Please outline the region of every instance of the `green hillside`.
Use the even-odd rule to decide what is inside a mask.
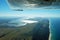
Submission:
[[[0,40],[32,40],[32,31],[36,24],[28,24],[22,27],[16,28],[0,28]]]

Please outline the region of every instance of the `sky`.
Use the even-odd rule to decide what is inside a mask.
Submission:
[[[7,0],[0,0],[0,16],[17,16],[15,17],[20,16],[26,16],[33,17],[31,16],[36,16],[40,17],[38,16],[45,17],[60,17],[60,9],[39,9],[41,8],[33,9],[28,9],[24,8],[26,9],[23,8],[23,11],[16,11],[12,10],[6,1]]]

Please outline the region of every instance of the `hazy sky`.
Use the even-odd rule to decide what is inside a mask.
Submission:
[[[7,0],[0,0],[0,16],[43,16],[41,17],[47,16],[45,17],[49,16],[47,17],[51,16],[55,16],[53,17],[57,16],[55,17],[60,16],[60,9],[22,9],[25,11],[15,11],[11,10],[11,9],[8,5],[6,1]]]

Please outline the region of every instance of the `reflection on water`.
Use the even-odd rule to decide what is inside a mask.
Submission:
[[[18,27],[26,25],[27,23],[20,21],[22,20],[16,19],[18,20],[13,20],[7,23],[11,26],[13,26]]]
[[[16,20],[11,21],[7,24],[11,26],[17,26],[15,27],[22,26],[23,26],[27,24],[27,23],[31,24],[29,23],[37,23],[37,21],[29,20],[23,20],[25,19],[21,20],[18,19]]]
[[[38,22],[38,21],[26,20],[22,20],[22,22],[29,23],[34,23]]]
[[[4,26],[15,27],[25,26],[27,24],[33,23],[37,23],[39,21],[29,20],[27,20],[31,18],[29,18],[25,17],[27,18],[21,17],[20,18],[16,18],[10,19],[11,18],[3,19],[5,18],[1,19],[0,18],[1,24],[0,22],[0,26]],[[8,19],[9,19],[9,20],[8,21]],[[1,21],[2,20],[4,21]]]

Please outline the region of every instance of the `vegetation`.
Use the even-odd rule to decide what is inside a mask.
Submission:
[[[27,24],[27,25],[22,27],[16,28],[0,28],[0,40],[32,40],[32,31],[36,24]]]

